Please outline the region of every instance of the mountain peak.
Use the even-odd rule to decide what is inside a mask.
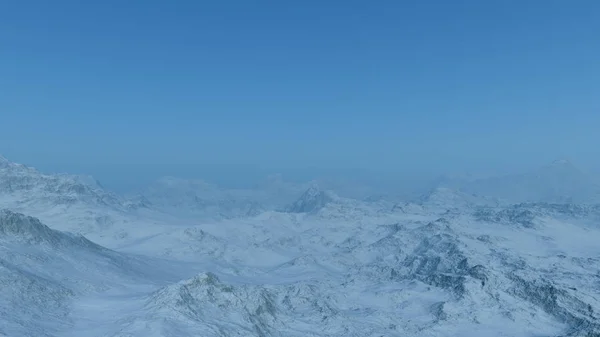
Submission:
[[[295,213],[302,213],[313,212],[317,211],[325,206],[325,205],[334,200],[332,193],[327,192],[320,189],[317,184],[313,184],[288,208],[288,212]]]
[[[0,168],[5,167],[7,167],[13,163],[0,154]]]
[[[317,183],[311,183],[311,184],[304,193],[304,195],[315,195],[324,192],[319,186]]]

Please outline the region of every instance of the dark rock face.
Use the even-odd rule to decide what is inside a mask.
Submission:
[[[543,280],[529,280],[514,273],[509,275],[513,282],[513,286],[509,291],[511,294],[524,299],[540,307],[546,312],[554,316],[561,321],[569,325],[570,329],[567,336],[600,336],[600,315],[594,311],[591,305],[571,295],[566,291],[547,281]]]
[[[473,278],[481,281],[483,287],[488,278],[485,267],[479,265],[471,267],[468,260],[459,247],[458,242],[453,236],[446,234],[437,234],[426,238],[417,246],[413,252],[406,257],[403,263],[403,267],[407,272],[406,277],[417,279],[430,285],[449,290],[460,298],[463,296],[466,290],[465,285],[467,278]]]
[[[491,208],[480,208],[474,212],[474,216],[478,221],[509,224],[517,224],[531,229],[534,225],[534,221],[537,215],[530,210],[519,205],[499,210],[489,209]]]

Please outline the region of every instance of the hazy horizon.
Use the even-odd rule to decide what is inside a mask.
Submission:
[[[18,161],[0,153],[6,160],[32,167],[46,174],[67,174],[91,176],[101,183],[106,189],[120,193],[135,193],[165,177],[171,177],[187,180],[199,180],[225,188],[252,188],[273,178],[292,183],[307,183],[313,181],[319,181],[324,183],[324,187],[339,190],[357,188],[367,188],[371,194],[387,194],[406,195],[424,192],[431,188],[436,187],[436,183],[441,177],[468,176],[479,178],[494,177],[501,177],[507,175],[529,173],[552,164],[556,161],[567,160],[578,169],[596,179],[600,178],[598,171],[580,165],[567,158],[561,158],[516,170],[477,171],[473,170],[437,172],[433,171],[424,173],[365,170],[339,169],[294,169],[264,170],[240,167],[219,168],[211,167],[188,168],[187,170],[165,168],[161,175],[154,171],[149,174],[141,168],[137,171],[117,170],[108,173],[83,167],[63,165],[49,166],[33,161]]]
[[[209,180],[226,185],[247,184],[278,172],[290,180],[308,180],[323,175],[399,182],[432,179],[445,173],[506,173],[526,171],[566,157],[584,169],[600,172],[599,142],[600,93],[600,46],[595,35],[600,26],[594,15],[600,8],[594,1],[575,6],[560,2],[497,2],[427,3],[381,2],[373,5],[311,1],[294,4],[257,3],[213,4],[184,1],[173,3],[108,1],[99,3],[8,3],[0,5],[0,38],[4,46],[0,56],[0,108],[4,127],[0,135],[0,153],[13,161],[25,163],[45,171],[89,174],[113,188],[143,184],[165,175]]]

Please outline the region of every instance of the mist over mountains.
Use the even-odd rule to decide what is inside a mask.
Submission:
[[[583,172],[569,161],[565,160],[557,160],[534,171],[524,173],[479,179],[441,179],[440,186],[452,188],[475,194],[494,197],[511,202],[534,202],[539,201],[565,203],[587,203],[600,201],[600,184],[597,178]]]
[[[0,336],[263,336],[475,336],[498,335],[523,336],[600,336],[600,245],[600,189],[597,181],[568,161],[557,161],[530,172],[486,178],[442,178],[412,198],[371,190],[358,197],[318,181],[287,182],[280,176],[272,176],[251,188],[226,188],[198,180],[165,177],[131,194],[115,194],[91,177],[43,172],[0,158]]]

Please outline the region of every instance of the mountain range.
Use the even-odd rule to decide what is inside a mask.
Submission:
[[[253,189],[227,189],[200,181],[166,177],[129,197],[111,193],[91,177],[49,174],[0,158],[0,331],[0,336],[220,336],[538,336],[600,336],[600,245],[600,208],[596,181],[563,160],[528,173],[475,179],[443,179],[426,194],[411,200],[381,197],[357,199],[313,183],[287,183],[276,177]]]

